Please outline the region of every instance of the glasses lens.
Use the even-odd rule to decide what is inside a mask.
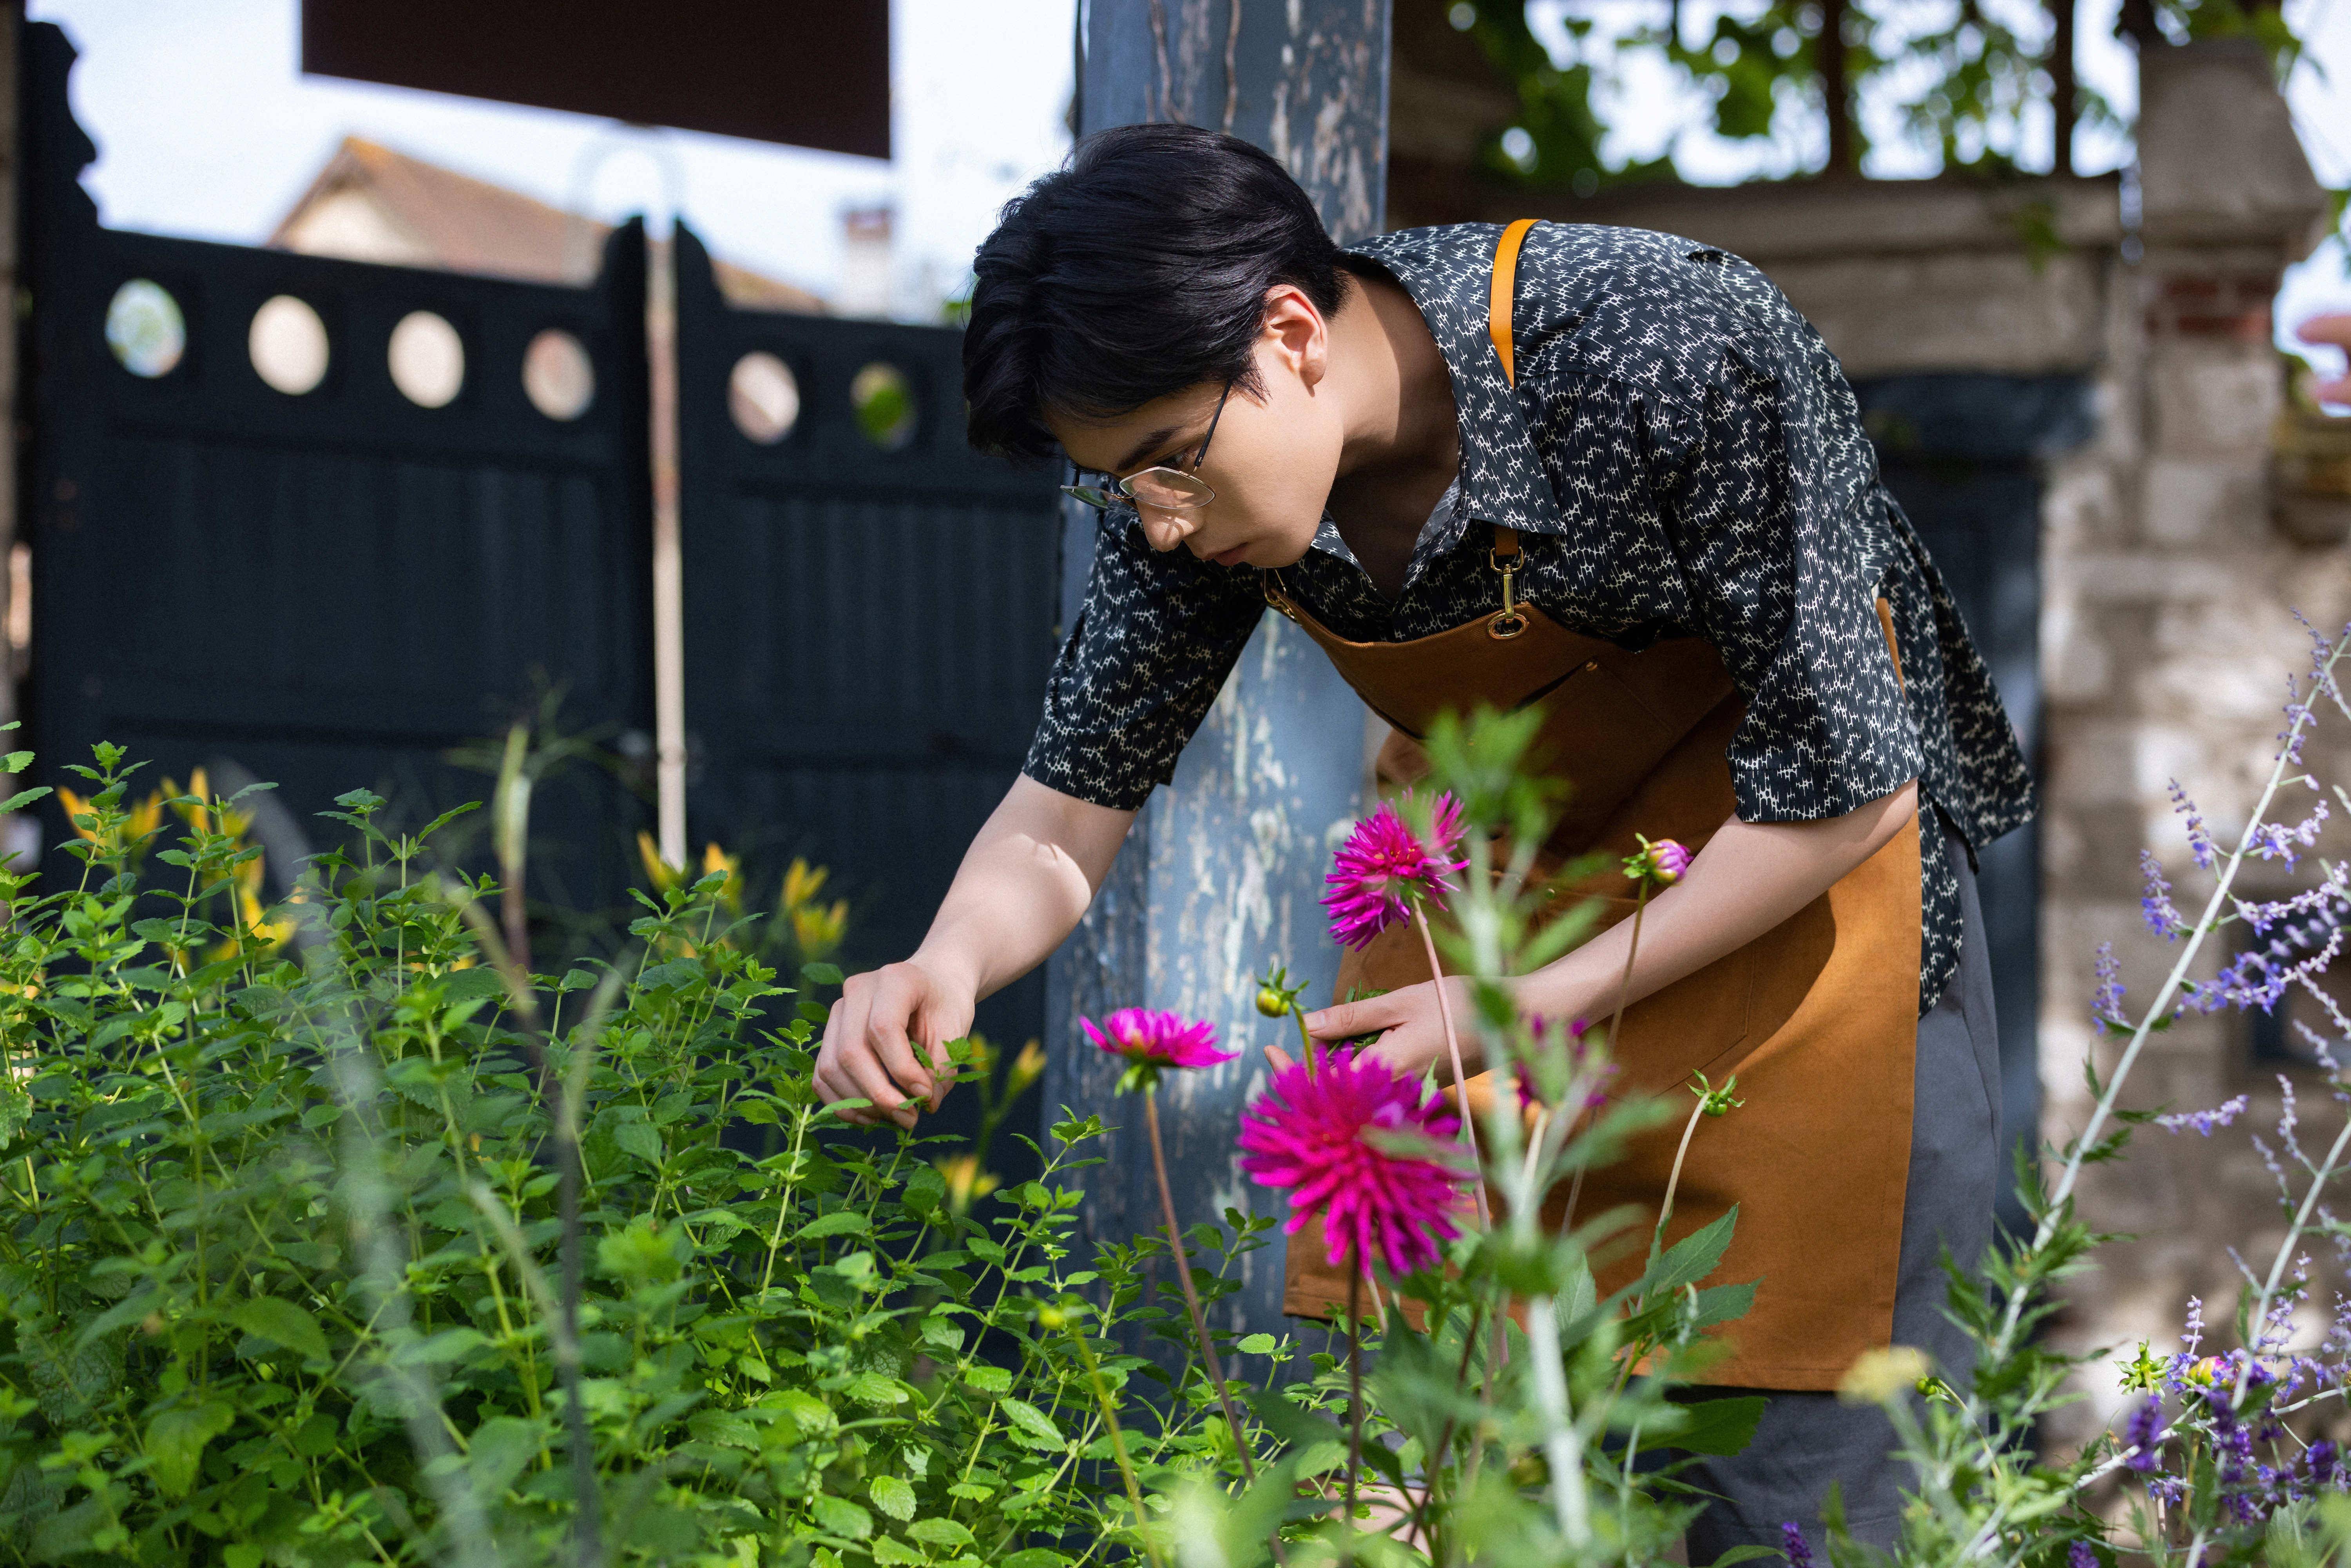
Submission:
[[[1105,510],[1117,504],[1119,498],[1098,486],[1084,485],[1064,485],[1060,487],[1062,493],[1089,507]]]
[[[1216,497],[1213,488],[1195,475],[1164,466],[1146,469],[1123,480],[1123,487],[1136,503],[1160,509],[1179,510],[1206,507]]]

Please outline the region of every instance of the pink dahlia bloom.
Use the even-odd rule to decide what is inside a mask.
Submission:
[[[1113,1012],[1100,1027],[1090,1019],[1080,1019],[1084,1031],[1102,1051],[1152,1067],[1198,1068],[1216,1066],[1237,1058],[1240,1051],[1224,1050],[1216,1041],[1214,1026],[1207,1022],[1187,1020],[1173,1011],[1130,1008]]]
[[[1288,1191],[1292,1212],[1285,1229],[1293,1234],[1318,1214],[1323,1225],[1328,1262],[1345,1267],[1350,1257],[1382,1262],[1395,1277],[1435,1264],[1440,1242],[1461,1234],[1450,1213],[1468,1179],[1442,1158],[1430,1156],[1455,1135],[1459,1124],[1438,1098],[1421,1101],[1419,1084],[1398,1076],[1384,1063],[1344,1048],[1316,1047],[1314,1067],[1297,1062],[1277,1071],[1267,1092],[1245,1112],[1239,1137],[1243,1167],[1258,1183]],[[1429,1154],[1412,1153],[1416,1134],[1439,1146]]]
[[[1462,835],[1460,804],[1448,793],[1440,794],[1431,809],[1431,840],[1426,841],[1408,826],[1393,801],[1383,801],[1373,814],[1359,821],[1337,852],[1322,902],[1329,913],[1333,939],[1353,948],[1365,947],[1381,931],[1412,918],[1412,898],[1423,897],[1443,909],[1443,893],[1453,887],[1448,875],[1468,863],[1450,858]]]

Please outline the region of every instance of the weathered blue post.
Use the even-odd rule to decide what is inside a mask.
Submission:
[[[1337,962],[1317,901],[1329,854],[1356,810],[1364,768],[1364,708],[1320,653],[1293,625],[1269,612],[1167,788],[1145,808],[1088,918],[1051,962],[1049,982],[1050,1063],[1043,1085],[1048,1121],[1064,1106],[1119,1124],[1104,1166],[1088,1172],[1080,1240],[1123,1240],[1161,1218],[1138,1106],[1113,1099],[1118,1065],[1086,1044],[1076,1019],[1124,1006],[1165,1007],[1216,1022],[1221,1039],[1248,1048],[1242,1059],[1215,1072],[1172,1075],[1162,1093],[1170,1171],[1184,1223],[1219,1217],[1228,1207],[1274,1212],[1238,1171],[1233,1139],[1242,1104],[1265,1076],[1259,1043],[1294,1037],[1294,1026],[1256,1014],[1253,978],[1277,957],[1312,981],[1311,1000],[1326,1001]],[[1343,245],[1380,230],[1385,181],[1389,0],[1093,0],[1081,10],[1079,131],[1144,121],[1181,121],[1230,131],[1271,151],[1303,185]],[[1228,1326],[1278,1327],[1282,1269],[1279,1249],[1252,1259],[1245,1292],[1220,1315]],[[1072,621],[1092,558],[1094,513],[1079,508],[1064,521],[1063,625]]]

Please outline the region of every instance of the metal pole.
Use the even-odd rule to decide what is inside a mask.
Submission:
[[[1124,1005],[1171,1008],[1215,1022],[1227,1040],[1253,1047],[1272,1026],[1253,1012],[1254,976],[1277,958],[1313,982],[1312,1000],[1326,999],[1337,963],[1317,900],[1334,831],[1343,831],[1359,806],[1365,711],[1323,655],[1288,622],[1269,613],[1176,773],[1142,814],[1088,917],[1049,970],[1046,1105],[1123,1121],[1113,1063],[1086,1046],[1075,1020]],[[1078,132],[1148,120],[1187,122],[1238,134],[1273,152],[1302,184],[1342,244],[1381,230],[1386,171],[1388,0],[1092,0],[1081,12]],[[1175,1197],[1184,1225],[1221,1218],[1226,1207],[1272,1211],[1236,1168],[1233,1140],[1240,1110],[1262,1077],[1253,1048],[1238,1062],[1167,1085],[1161,1105],[1171,1166],[1186,1176]],[[1125,1242],[1159,1218],[1149,1146],[1137,1127],[1114,1133],[1089,1182],[1080,1220],[1086,1239]],[[1282,1272],[1278,1250],[1249,1260],[1243,1296],[1217,1309],[1221,1324],[1279,1327]],[[1065,521],[1062,624],[1071,624],[1092,563],[1095,526],[1089,516]]]
[[[648,267],[646,301],[653,528],[652,550],[657,844],[662,858],[671,866],[684,867],[687,858],[684,605],[678,449],[678,382],[674,235],[656,239],[647,225]]]

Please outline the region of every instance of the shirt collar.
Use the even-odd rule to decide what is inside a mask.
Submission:
[[[1540,534],[1564,535],[1568,528],[1539,460],[1521,400],[1506,376],[1488,329],[1492,258],[1503,225],[1470,224],[1407,230],[1374,237],[1349,248],[1348,254],[1374,262],[1402,286],[1418,308],[1447,362],[1452,383],[1459,435],[1461,502],[1445,527],[1451,538],[1422,541],[1437,549],[1450,548],[1474,521]],[[1521,351],[1517,361],[1522,373],[1529,357]]]

